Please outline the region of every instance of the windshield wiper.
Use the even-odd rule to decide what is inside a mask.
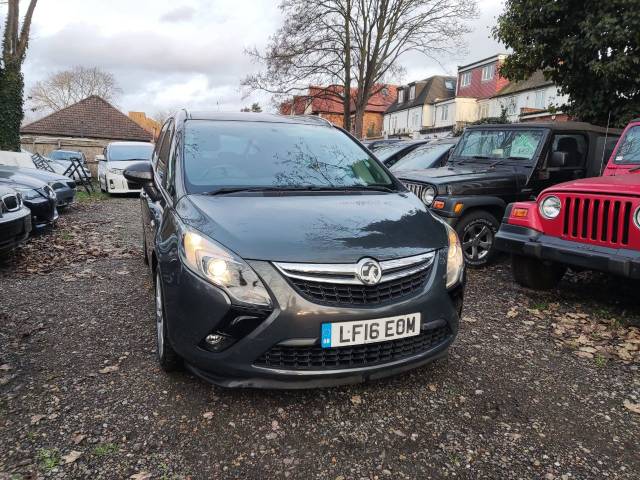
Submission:
[[[632,168],[629,170],[628,169],[628,173],[632,173],[640,170],[640,166],[639,166]]]
[[[353,185],[349,186],[329,185],[325,186],[315,185],[303,185],[299,186],[279,186],[235,187],[222,187],[209,192],[204,192],[201,194],[210,196],[248,192],[278,192],[301,191],[342,191],[365,190],[389,192],[395,192],[392,188],[382,185]]]

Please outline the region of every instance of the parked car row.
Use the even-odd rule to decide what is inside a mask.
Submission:
[[[70,177],[55,172],[66,171],[65,166],[52,159],[49,165],[54,172],[36,167],[33,156],[28,152],[12,152],[0,151],[0,256],[10,252],[26,240],[31,233],[54,224],[62,211],[75,201],[77,182]]]

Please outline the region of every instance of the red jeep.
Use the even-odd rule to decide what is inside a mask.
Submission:
[[[634,279],[640,279],[640,174],[640,136],[640,119],[630,122],[616,146],[602,177],[584,179],[558,184],[541,192],[536,201],[512,203],[508,206],[496,239],[496,248],[512,254],[512,268],[515,279],[521,285],[536,289],[547,289],[555,287],[568,268],[598,270]],[[560,157],[555,162],[563,162]],[[560,156],[563,152],[554,152]]]

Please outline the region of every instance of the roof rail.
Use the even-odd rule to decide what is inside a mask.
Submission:
[[[310,119],[317,122],[324,123],[325,125],[333,127],[333,124],[328,120],[324,118],[317,115],[305,114],[301,115],[294,115],[294,117],[298,117],[308,119]]]

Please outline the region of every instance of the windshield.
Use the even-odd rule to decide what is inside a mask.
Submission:
[[[403,157],[394,165],[390,168],[392,172],[400,170],[406,170],[425,169],[434,167],[436,162],[447,152],[454,146],[450,143],[444,144],[427,144],[420,146],[413,150]]]
[[[365,150],[339,130],[323,126],[277,123],[191,120],[186,122],[185,133],[184,158],[185,183],[189,193],[201,193],[214,191],[221,187],[290,187],[358,187],[375,186],[394,187],[392,179],[386,172]]]
[[[635,126],[628,129],[624,137],[620,142],[620,146],[617,151],[615,157],[614,162],[618,164],[640,164],[640,126]]]
[[[82,156],[80,152],[58,151],[53,151],[48,157],[55,160],[70,161],[71,158],[75,158],[82,159]]]
[[[115,161],[150,160],[154,147],[152,144],[145,144],[141,145],[110,145],[108,153],[108,159],[110,162]]]
[[[492,129],[490,130],[474,130],[465,132],[458,144],[453,156],[458,160],[462,160],[466,163],[473,160],[487,160],[494,161],[504,159],[504,160],[522,162],[530,164],[544,136],[544,130],[515,130],[511,129],[499,130]]]

